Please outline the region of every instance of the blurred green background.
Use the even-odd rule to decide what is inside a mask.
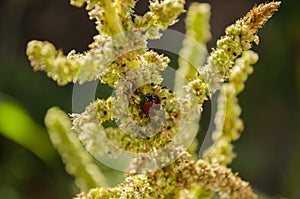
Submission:
[[[75,49],[79,51],[87,50],[87,45],[92,42],[92,36],[96,34],[93,21],[89,20],[86,11],[82,8],[77,8],[70,6],[68,0],[1,0],[0,5],[0,199],[30,199],[71,198],[78,190],[73,183],[73,178],[66,173],[57,153],[52,147],[45,129],[43,120],[47,109],[53,106],[59,106],[70,114],[72,103],[72,85],[60,87],[43,73],[34,73],[25,55],[26,43],[33,39],[50,41],[65,52]],[[260,60],[255,67],[255,73],[247,80],[246,89],[240,96],[240,103],[243,109],[242,117],[245,123],[246,128],[240,140],[236,142],[235,149],[238,155],[230,166],[253,185],[256,190],[272,196],[285,196],[289,198],[300,198],[300,134],[299,111],[300,75],[300,16],[299,12],[300,1],[290,0],[283,2],[279,12],[273,17],[259,33],[261,41],[259,46],[255,46],[254,50],[260,54]],[[225,27],[229,25],[242,16],[254,5],[264,1],[242,0],[207,0],[198,2],[206,2],[211,4],[212,8],[211,29],[213,37],[208,46],[213,48],[216,41],[224,32]],[[137,13],[144,13],[147,9],[147,1],[143,0],[137,4]],[[183,15],[178,23],[171,28],[184,32]]]

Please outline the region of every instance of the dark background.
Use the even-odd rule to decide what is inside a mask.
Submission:
[[[285,196],[291,198],[300,198],[300,143],[299,126],[300,56],[300,17],[299,13],[300,1],[291,0],[283,2],[279,12],[273,17],[259,33],[260,39],[260,45],[253,48],[259,53],[260,59],[255,66],[255,73],[247,80],[246,89],[240,96],[240,103],[243,109],[242,115],[246,128],[241,138],[235,144],[235,151],[239,154],[231,165],[234,171],[238,171],[242,178],[248,180],[257,191],[273,196]],[[68,0],[0,0],[0,100],[13,101],[21,105],[39,125],[43,125],[43,118],[48,108],[56,105],[70,113],[71,109],[72,85],[60,87],[43,73],[34,73],[25,55],[26,43],[32,39],[45,40],[52,42],[55,46],[67,52],[73,49],[80,51],[87,50],[87,45],[92,42],[92,38],[96,33],[93,21],[90,21],[84,8],[77,8],[70,6]],[[79,191],[72,182],[73,178],[66,174],[63,165],[58,158],[50,165],[45,163],[28,150],[0,134],[0,198],[9,199],[70,198]],[[224,34],[225,27],[244,15],[254,5],[264,1],[240,0],[204,0],[212,5],[211,29],[213,38],[208,44],[209,48],[213,47],[217,39]],[[139,14],[147,11],[147,1],[142,1],[137,4]],[[183,15],[179,23],[171,28],[184,32]],[[19,125],[17,120],[14,125]]]

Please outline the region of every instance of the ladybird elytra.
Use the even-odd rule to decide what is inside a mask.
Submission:
[[[143,109],[144,113],[148,116],[154,116],[156,113],[156,111],[160,110],[160,102],[159,98],[151,94],[147,94],[145,97],[145,99],[143,105]]]

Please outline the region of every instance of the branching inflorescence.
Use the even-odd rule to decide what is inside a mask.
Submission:
[[[66,56],[49,42],[34,41],[28,42],[27,53],[34,71],[43,71],[61,86],[73,82],[82,84],[89,81],[98,80],[114,89],[112,95],[106,99],[97,99],[89,104],[81,114],[71,114],[73,125],[71,130],[70,121],[63,113],[55,108],[48,111],[45,121],[53,143],[58,149],[66,165],[67,171],[76,177],[78,186],[84,191],[75,198],[80,199],[113,198],[185,198],[209,198],[215,191],[223,198],[256,198],[255,194],[248,183],[244,181],[225,166],[235,157],[232,142],[238,139],[243,129],[243,121],[239,118],[241,110],[238,104],[237,95],[243,90],[246,79],[253,70],[252,66],[258,59],[258,55],[250,50],[253,42],[258,43],[257,32],[279,7],[280,2],[265,3],[255,7],[243,17],[227,28],[223,37],[219,40],[207,59],[201,53],[210,37],[209,26],[209,4],[192,3],[188,11],[186,22],[187,36],[183,43],[183,48],[180,52],[178,72],[188,81],[185,85],[179,80],[175,81],[174,92],[162,84],[164,79],[162,72],[166,70],[170,61],[168,57],[147,48],[147,39],[160,39],[162,31],[177,21],[178,15],[184,12],[184,0],[150,0],[149,11],[141,16],[134,13],[135,0],[71,0],[71,4],[80,7],[85,4],[91,19],[95,20],[98,33],[94,38],[94,42],[89,45],[90,50],[84,53],[71,52]],[[214,144],[206,150],[202,159],[195,160],[187,151],[195,132],[195,128],[202,110],[202,103],[220,88],[220,92],[215,122],[216,128],[212,136]],[[99,169],[81,148],[79,140],[84,144],[86,150],[97,158],[106,155],[114,159],[124,153],[132,156],[125,181],[114,188],[98,187],[104,185],[105,180]],[[148,165],[155,164],[149,170]]]

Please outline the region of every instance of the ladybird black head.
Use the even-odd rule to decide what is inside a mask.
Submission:
[[[151,102],[156,103],[154,102],[158,100],[158,98],[157,97],[151,94],[147,94],[145,98],[145,102]]]
[[[143,107],[142,107],[145,114],[150,115],[150,116],[155,115],[155,111],[159,110],[160,108],[160,104],[159,106],[160,101],[159,98],[151,94],[147,94],[145,97],[144,104],[143,102]],[[153,110],[151,111],[150,109],[152,108]]]

